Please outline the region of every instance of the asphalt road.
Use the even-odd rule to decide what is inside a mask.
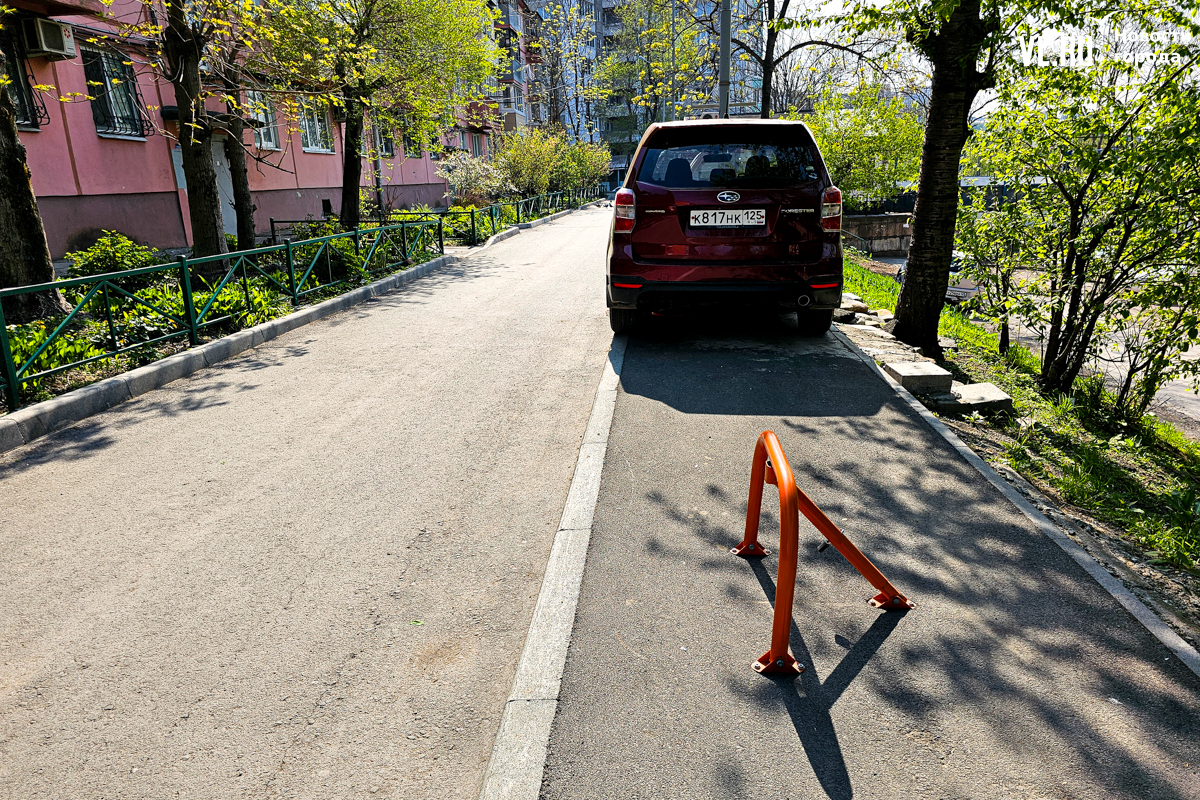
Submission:
[[[629,338],[593,530],[543,784],[543,800],[761,800],[825,798],[1042,800],[1052,798],[1200,799],[1200,682],[1053,543],[1040,534],[866,366],[832,337],[805,342],[770,320],[749,318],[705,325],[670,319]],[[820,535],[803,520],[792,651],[809,669],[796,680],[768,679],[749,668],[768,648],[778,561],[746,561],[728,554],[741,537],[753,446],[760,431],[777,432],[801,485],[919,608],[906,614],[884,614],[865,605],[874,590],[832,549],[817,553]],[[766,487],[761,541],[777,550],[777,493]]]
[[[524,233],[386,297],[315,324],[0,459],[0,798],[371,798],[476,798],[527,627],[611,338],[602,302],[604,239],[609,211],[597,208]]]

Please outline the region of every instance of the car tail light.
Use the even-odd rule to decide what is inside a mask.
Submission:
[[[629,232],[633,230],[635,223],[635,195],[631,189],[621,189],[616,192],[615,199],[615,232]]]
[[[839,188],[830,187],[825,190],[822,200],[821,213],[821,222],[823,229],[831,231],[840,231],[841,227],[842,207],[842,194]]]

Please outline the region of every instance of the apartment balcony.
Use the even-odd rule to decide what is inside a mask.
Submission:
[[[499,15],[497,19],[497,24],[504,26],[520,34],[525,32],[524,18],[516,2],[509,3],[505,2],[500,4],[499,9]]]

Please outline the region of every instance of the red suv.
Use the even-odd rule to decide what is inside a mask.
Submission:
[[[612,330],[619,333],[631,330],[641,314],[684,306],[759,303],[781,310],[797,310],[802,335],[821,335],[829,329],[833,311],[840,303],[843,274],[841,241],[841,191],[833,186],[811,133],[803,123],[780,120],[710,120],[652,124],[640,140],[623,187],[616,192],[614,220],[608,255],[607,302]]]

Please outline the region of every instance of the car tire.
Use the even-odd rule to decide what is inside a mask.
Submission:
[[[831,326],[833,314],[833,309],[826,310],[801,310],[797,312],[798,330],[799,335],[807,337],[814,337],[821,336],[828,332]]]
[[[638,312],[635,310],[610,308],[608,312],[609,314],[610,326],[613,332],[617,334],[624,334],[632,332],[636,326],[638,319]]]

